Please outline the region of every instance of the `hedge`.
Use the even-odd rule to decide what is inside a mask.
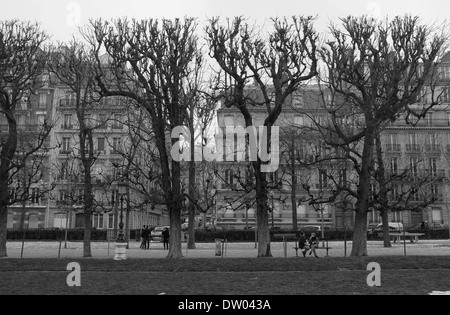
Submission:
[[[40,229],[22,230],[24,231],[16,230],[7,230],[7,240],[21,240],[25,237],[26,240],[61,240],[65,239],[65,229],[50,228],[52,229]],[[73,229],[67,229],[67,239],[70,241],[79,241],[83,240],[84,236],[84,228],[77,228]],[[91,241],[107,241],[107,230],[92,229],[91,236]],[[136,239],[136,230],[130,230],[130,240]]]
[[[225,239],[229,242],[255,242],[255,230],[209,230],[205,231],[200,229],[196,231],[195,238],[195,242],[214,242],[215,239]],[[34,229],[25,231],[25,239],[30,240],[59,240],[65,238],[65,229]],[[426,229],[424,230],[407,230],[410,232],[423,233],[426,234],[420,238],[424,239],[449,239],[449,229]],[[343,241],[344,239],[351,240],[353,235],[353,230],[324,230],[325,239],[332,241]],[[68,240],[73,241],[79,241],[83,240],[84,234],[84,229],[80,228],[68,229]],[[107,230],[92,229],[91,241],[107,241]],[[24,236],[24,232],[17,230],[7,230],[7,240],[21,240]],[[280,241],[281,239],[274,238],[273,234],[297,234],[292,230],[280,230],[278,231],[270,231],[272,241]],[[139,240],[139,230],[130,230],[130,241]],[[378,233],[372,235],[368,235],[368,240],[379,240]],[[318,235],[321,239],[321,231]]]

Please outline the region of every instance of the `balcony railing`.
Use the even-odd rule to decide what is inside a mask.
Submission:
[[[61,127],[61,129],[65,129],[70,130],[74,128],[75,127],[71,124],[62,124]]]
[[[446,178],[446,174],[445,169],[438,169],[434,170],[424,169],[419,170],[407,169],[399,169],[395,171],[393,170],[387,171],[387,175],[391,177],[398,177],[399,180],[424,180],[428,179],[431,180],[442,179]]]
[[[388,126],[393,127],[404,127],[406,126],[414,128],[412,127],[418,127],[449,127],[450,125],[450,120],[445,118],[433,118],[432,120],[422,119],[415,124],[416,125],[408,124],[406,123],[404,119],[400,119],[395,122],[396,123],[392,123]]]
[[[425,146],[426,152],[429,153],[440,153],[441,149],[440,145],[434,144],[432,145],[428,144],[426,145]]]
[[[409,152],[420,152],[421,150],[421,149],[420,145],[416,144],[406,144],[406,151]]]
[[[60,103],[60,107],[75,107],[76,103],[76,100],[72,99],[61,99],[59,103]]]
[[[389,152],[400,152],[401,150],[401,145],[399,144],[387,144],[386,147],[386,151]]]

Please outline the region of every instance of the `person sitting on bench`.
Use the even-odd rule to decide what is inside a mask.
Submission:
[[[310,256],[313,252],[316,258],[318,258],[317,254],[315,249],[317,248],[319,244],[319,240],[315,233],[311,233],[311,235],[308,241],[309,242],[309,246],[310,250],[309,254]]]
[[[304,231],[301,231],[300,234],[298,244],[298,246],[302,251],[303,256],[306,257],[306,252],[308,251],[309,247],[307,243],[307,240]]]

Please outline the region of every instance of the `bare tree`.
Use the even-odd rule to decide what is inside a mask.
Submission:
[[[212,207],[211,201],[204,200],[200,200],[211,194],[204,189],[211,189],[212,178],[204,172],[207,170],[201,168],[210,165],[204,161],[198,161],[199,157],[196,156],[197,147],[203,149],[207,144],[207,132],[212,122],[215,117],[217,100],[215,96],[207,92],[202,81],[205,71],[199,67],[189,87],[188,93],[184,93],[186,99],[185,103],[189,104],[187,108],[188,112],[186,119],[186,124],[189,131],[189,144],[186,146],[190,153],[188,164],[188,174],[189,172],[187,199],[188,197],[188,234],[189,236],[187,245],[189,249],[195,249],[195,227],[194,225],[196,210],[205,213]],[[197,166],[200,166],[199,175],[202,183],[201,187],[197,187]],[[204,201],[206,201],[206,208],[202,208],[201,204],[205,205]]]
[[[427,85],[431,74],[447,39],[445,34],[432,32],[432,28],[421,24],[418,17],[395,17],[391,22],[379,22],[367,16],[359,17],[350,17],[342,18],[342,30],[337,26],[330,26],[330,40],[320,52],[326,68],[326,78],[323,78],[331,95],[330,100],[325,106],[331,117],[328,121],[332,127],[331,135],[326,142],[330,145],[340,146],[345,152],[350,144],[360,143],[350,159],[358,179],[357,187],[353,194],[356,201],[355,209],[356,213],[351,256],[367,256],[367,214],[369,207],[371,177],[375,151],[375,140],[387,122],[397,120],[400,113],[406,113],[407,119],[424,117],[427,111],[438,103],[434,100],[425,106],[411,107],[423,87]],[[350,132],[339,125],[345,119],[346,113],[358,115],[361,123],[359,128],[355,128]]]
[[[43,44],[47,39],[47,35],[41,30],[39,25],[31,22],[23,22],[15,20],[0,21],[0,114],[5,117],[8,125],[8,130],[2,138],[0,144],[0,257],[7,256],[6,246],[7,222],[7,214],[10,197],[9,194],[9,185],[11,181],[10,175],[15,166],[12,165],[16,152],[18,141],[18,129],[16,117],[16,109],[24,96],[27,96],[32,93],[40,82],[40,75],[44,73],[46,58],[46,54],[43,50]]]
[[[296,17],[272,20],[272,30],[263,37],[263,30],[253,30],[243,17],[236,17],[225,26],[221,25],[219,18],[214,18],[209,21],[206,31],[211,56],[215,59],[220,68],[224,72],[223,95],[226,107],[237,107],[244,118],[246,127],[254,126],[252,108],[261,108],[265,110],[265,117],[263,125],[267,136],[262,142],[264,148],[271,148],[271,139],[274,124],[282,111],[283,105],[289,96],[298,89],[301,83],[307,81],[315,76],[317,64],[316,51],[317,35],[313,28],[313,17]],[[268,218],[268,189],[265,169],[269,169],[268,159],[261,159],[262,150],[260,155],[252,158],[251,163],[253,167],[255,179],[254,186],[257,208],[258,252],[258,257],[271,257],[270,240]],[[246,87],[250,82],[255,82],[253,90]],[[263,95],[257,100],[257,94]],[[279,154],[272,149],[271,153]],[[253,133],[252,139],[257,139]]]
[[[153,19],[129,22],[125,19],[119,19],[111,23],[105,22],[100,20],[91,22],[90,29],[85,32],[86,37],[97,54],[97,62],[101,65],[99,50],[105,47],[110,65],[108,76],[99,66],[96,79],[99,83],[101,94],[105,96],[123,96],[134,100],[138,106],[144,108],[150,115],[159,155],[161,171],[161,185],[167,207],[169,211],[171,231],[168,258],[182,258],[181,245],[181,218],[182,198],[180,178],[180,163],[171,157],[170,147],[176,144],[178,139],[169,139],[170,132],[184,123],[188,104],[183,103],[183,92],[192,73],[195,73],[201,62],[202,55],[197,45],[197,39],[195,35],[196,23],[193,18],[185,18],[183,22],[179,19],[158,21]]]
[[[80,161],[79,165],[82,173],[83,187],[83,208],[84,226],[83,257],[92,257],[91,248],[92,215],[95,210],[95,204],[94,189],[93,185],[95,177],[93,168],[97,160],[97,154],[94,145],[94,131],[105,125],[109,117],[104,117],[104,122],[97,118],[97,123],[94,123],[95,119],[92,115],[93,111],[100,110],[100,98],[96,93],[97,87],[95,79],[94,65],[94,61],[90,53],[81,42],[74,40],[68,44],[62,44],[53,49],[51,62],[48,65],[49,70],[55,75],[60,84],[64,85],[65,89],[62,96],[61,103],[67,107],[72,109],[75,114],[73,121],[63,121],[63,128],[73,130],[73,138],[78,142],[71,145],[75,145],[72,151],[73,157]],[[112,112],[111,108],[107,109]]]

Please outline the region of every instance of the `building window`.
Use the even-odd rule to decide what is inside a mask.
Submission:
[[[31,188],[31,203],[34,204],[39,204],[40,200],[40,189],[38,188]]]
[[[368,219],[369,223],[379,223],[381,220],[380,216],[379,211],[375,210],[371,210],[368,215],[369,217]]]
[[[432,222],[441,223],[442,223],[442,210],[440,208],[434,207],[432,209]]]
[[[437,174],[437,158],[429,158],[429,172],[431,176],[436,176]]]
[[[109,229],[113,229],[114,227],[114,216],[113,214],[109,214],[108,217],[108,224],[107,228]]]
[[[434,184],[431,184],[430,187],[430,194],[431,196],[429,197],[435,200],[438,200],[439,198],[439,190],[438,185]]]
[[[43,126],[44,126],[44,125],[46,121],[46,116],[44,115],[37,115],[37,122],[40,127]]]
[[[64,114],[64,119],[62,128],[65,129],[72,129],[72,114]]]
[[[117,129],[122,129],[123,127],[122,119],[122,115],[117,113],[115,113],[113,119],[113,123],[112,128]]]
[[[388,141],[389,141],[387,146],[387,150],[390,151],[400,151],[400,144],[398,144],[398,139],[397,134],[392,134],[388,136]]]
[[[318,189],[326,189],[328,185],[328,182],[327,171],[322,169],[323,170],[319,170],[319,180]]]
[[[99,213],[96,213],[92,215],[92,227],[97,228],[103,229],[103,214]]]
[[[410,133],[409,135],[408,133],[408,138],[407,151],[417,151],[418,149],[417,141],[417,137],[415,133]]]
[[[234,182],[234,177],[233,170],[229,169],[231,170],[225,170],[225,178],[226,187],[224,188],[235,188],[236,184]]]
[[[70,195],[69,191],[65,190],[60,190],[59,193],[59,200],[60,204],[67,205],[71,204]]]
[[[105,153],[105,138],[101,137],[99,138],[97,138],[97,152],[100,153]]]
[[[397,184],[393,184],[391,188],[391,192],[392,200],[397,201],[398,201],[400,197],[399,190],[399,186]]]
[[[450,102],[450,88],[446,87],[444,89],[443,87],[442,94],[441,93],[440,98],[441,102],[448,103]]]
[[[66,226],[67,218],[66,214],[55,214],[54,216],[53,227],[56,228],[65,228]]]
[[[402,222],[402,219],[401,212],[399,212],[395,211],[397,212],[392,212],[392,222]]]
[[[70,138],[68,137],[64,137],[62,138],[61,153],[66,154],[70,153]]]
[[[440,66],[439,78],[442,79],[450,79],[450,67],[446,66],[442,66],[441,68]]]
[[[103,129],[106,128],[106,114],[101,113],[103,114],[98,114],[97,119],[97,127],[99,127]]]
[[[300,218],[306,218],[307,216],[306,206],[304,205],[297,205],[297,217]]]
[[[418,175],[418,169],[419,159],[416,157],[412,157],[414,158],[410,158],[410,168],[411,176],[413,177],[417,177]]]
[[[39,96],[39,100],[38,107],[41,108],[46,108],[47,106],[47,94],[45,93],[40,93]]]
[[[427,126],[433,126],[433,114],[432,112],[428,112],[426,115],[426,122]]]
[[[112,148],[113,154],[117,154],[121,152],[121,138],[113,138]]]
[[[269,173],[270,181],[273,185],[277,185],[278,183],[278,173],[276,170],[275,172]]]
[[[426,87],[423,87],[420,91],[418,97],[418,102],[421,103],[426,104],[428,101],[428,92]]]
[[[398,173],[398,158],[396,157],[394,157],[390,159],[390,167],[391,175],[397,175]]]
[[[293,107],[299,108],[303,107],[303,96],[300,94],[295,94],[294,96],[293,94],[293,99],[292,103]]]
[[[339,171],[339,186],[342,187],[347,187],[347,171],[346,169],[342,169],[340,170]]]

